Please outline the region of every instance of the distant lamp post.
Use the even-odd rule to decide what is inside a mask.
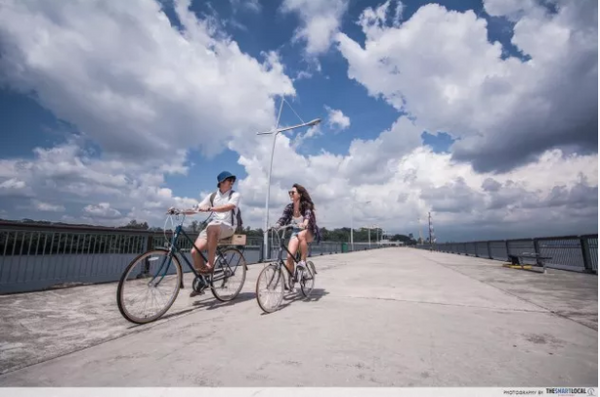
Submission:
[[[264,255],[267,255],[268,245],[268,236],[267,232],[269,225],[269,209],[270,191],[272,171],[273,159],[277,135],[282,132],[304,127],[311,127],[317,125],[322,121],[318,118],[309,122],[283,128],[278,128],[283,107],[284,99],[282,98],[276,125],[274,130],[263,132],[258,132],[257,135],[273,135],[271,156],[270,159],[270,164],[268,176],[267,191],[265,209],[266,212],[265,217],[264,242],[263,240],[264,248]]]
[[[351,234],[350,238],[351,240],[351,247],[352,251],[354,251],[354,247],[353,230],[353,223],[354,209],[355,197],[355,193],[353,193],[351,204]],[[361,202],[358,204],[368,204],[372,202],[370,200],[365,202]]]

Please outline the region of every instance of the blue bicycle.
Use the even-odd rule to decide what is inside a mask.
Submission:
[[[117,302],[119,310],[126,319],[137,324],[145,324],[156,320],[165,314],[174,303],[183,284],[183,274],[180,257],[184,260],[195,277],[191,287],[201,295],[209,286],[212,293],[216,299],[225,302],[235,299],[239,294],[245,282],[247,265],[241,250],[229,245],[237,236],[219,241],[212,273],[206,274],[199,273],[184,254],[177,243],[181,235],[187,240],[192,247],[196,247],[193,241],[182,227],[185,219],[185,212],[177,209],[169,209],[167,221],[171,220],[172,225],[176,225],[171,240],[167,238],[165,229],[165,239],[168,248],[159,248],[148,251],[135,258],[125,269],[120,279],[117,290]],[[234,241],[234,245],[245,245],[242,235],[242,241]],[[203,253],[198,250],[205,264],[207,260]],[[174,217],[178,222],[173,222]]]

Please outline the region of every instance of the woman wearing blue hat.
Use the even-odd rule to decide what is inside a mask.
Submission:
[[[241,221],[239,208],[240,194],[232,189],[237,177],[226,170],[217,175],[217,184],[218,190],[205,198],[198,206],[198,211],[207,212],[213,212],[207,226],[199,235],[195,243],[196,247],[201,251],[208,249],[208,263],[205,264],[203,258],[194,247],[191,252],[196,270],[202,273],[209,273],[212,269],[214,263],[218,241],[232,236],[237,227],[241,226]],[[196,291],[192,291],[191,296],[197,295]]]

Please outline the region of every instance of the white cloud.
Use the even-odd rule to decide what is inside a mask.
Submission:
[[[33,201],[34,208],[35,210],[49,212],[65,212],[66,208],[62,205],[56,205],[36,200]]]
[[[13,190],[19,190],[24,188],[26,183],[22,181],[15,178],[10,178],[12,179],[5,180],[4,182],[0,183],[0,189]]]
[[[99,144],[103,151],[122,157],[144,159],[151,157],[170,158],[179,150],[200,148],[205,155],[213,155],[221,151],[230,139],[243,139],[252,131],[263,129],[273,123],[273,96],[281,94],[291,95],[295,93],[291,80],[283,73],[283,66],[275,53],[266,53],[261,62],[242,52],[235,41],[225,35],[211,17],[200,21],[188,10],[190,0],[175,0],[175,10],[184,30],[179,31],[171,25],[158,2],[139,0],[106,4],[97,2],[55,3],[51,5],[42,0],[21,1],[8,0],[0,10],[0,36],[3,52],[0,65],[4,82],[24,92],[34,91],[40,103],[62,119],[70,121],[88,138]]]
[[[325,106],[328,112],[328,124],[331,128],[336,129],[342,130],[346,129],[350,127],[350,121],[349,117],[345,115],[342,111],[337,109],[333,109],[327,106]]]
[[[186,168],[181,157],[173,157],[170,163],[160,159],[143,163],[133,160],[127,161],[93,157],[80,147],[81,142],[72,141],[50,149],[35,149],[33,159],[4,160],[0,171],[0,181],[12,173],[19,174],[21,182],[29,188],[13,191],[11,195],[3,199],[2,206],[8,208],[17,208],[25,197],[33,197],[32,206],[33,210],[48,212],[65,212],[69,207],[69,214],[64,218],[80,223],[119,225],[126,224],[131,219],[143,220],[160,225],[165,210],[171,206],[189,207],[197,203],[199,198],[181,198],[173,195],[171,190],[165,187],[164,175],[167,169],[186,173]],[[1,182],[8,185],[12,178]],[[24,212],[21,216],[33,217]],[[94,202],[102,204],[89,204]]]
[[[597,150],[597,20],[597,2],[558,2],[558,13],[551,13],[538,3],[489,1],[485,3],[487,11],[496,15],[507,15],[516,21],[512,43],[531,59],[526,62],[514,57],[502,59],[503,48],[499,42],[489,43],[486,21],[470,10],[465,12],[450,11],[438,4],[428,4],[417,10],[410,19],[400,24],[389,22],[390,14],[386,8],[366,9],[358,20],[367,37],[363,47],[344,33],[338,34],[339,50],[349,63],[348,76],[364,85],[371,96],[381,96],[399,111],[407,112],[430,132],[444,131],[461,138],[453,147],[454,159],[471,162],[478,171],[506,170],[535,160],[537,156],[552,148],[575,149],[579,154]]]
[[[188,174],[187,149],[205,141],[204,153],[215,153],[222,144],[236,152],[248,176],[238,182],[246,226],[262,226],[272,139],[251,134],[274,125],[274,95],[295,92],[276,54],[270,52],[262,64],[246,55],[209,20],[199,22],[187,10],[187,3],[177,3],[177,13],[185,28],[181,33],[173,29],[153,2],[123,2],[96,9],[94,3],[15,2],[0,11],[0,35],[3,45],[2,72],[10,86],[37,91],[44,105],[79,128],[85,136],[50,149],[35,149],[32,159],[0,160],[0,206],[11,214],[24,198],[64,209],[63,221],[121,226],[133,219],[163,227],[164,210],[170,206],[189,207],[201,197],[179,197],[165,184],[166,173]],[[487,43],[485,23],[472,13],[451,12],[432,4],[424,7],[401,25],[402,13],[389,2],[386,9],[373,9],[373,17],[363,17],[363,28],[369,31],[364,49],[346,36],[339,35],[340,49],[349,62],[349,74],[376,96],[382,96],[399,110],[408,110],[411,117],[402,115],[376,138],[352,140],[347,152],[302,155],[296,150],[304,140],[321,133],[317,128],[276,138],[269,219],[273,222],[289,199],[287,192],[294,182],[306,186],[315,200],[320,227],[349,226],[352,219],[355,227],[377,224],[389,231],[418,234],[417,220],[432,210],[438,240],[564,234],[597,230],[597,154],[576,155],[573,150],[540,148],[541,156],[510,167],[486,170],[480,163],[458,162],[467,147],[478,148],[475,136],[484,127],[484,139],[500,139],[501,133],[521,144],[514,132],[503,130],[498,120],[512,111],[524,128],[538,125],[521,117],[519,96],[542,95],[529,108],[543,107],[548,94],[531,81],[564,62],[561,44],[558,55],[537,65],[534,39],[519,33],[520,46],[529,50],[532,62],[499,59],[500,46]],[[421,132],[442,129],[463,137],[454,154],[436,153],[421,145]],[[100,144],[102,153],[86,151],[86,138]],[[326,48],[306,34],[307,49]],[[499,140],[498,155],[510,157],[503,140]],[[288,1],[302,17],[301,2]],[[517,11],[517,15],[532,15],[530,11]]]
[[[92,217],[101,218],[105,218],[109,219],[120,218],[122,215],[118,210],[111,208],[109,203],[100,203],[97,205],[90,205],[86,206],[83,210],[84,214]]]
[[[418,233],[417,218],[425,219],[428,211],[433,211],[438,240],[494,237],[501,238],[588,232],[597,226],[597,189],[598,155],[581,156],[565,154],[558,150],[546,152],[539,161],[506,173],[476,173],[470,165],[453,161],[449,153],[437,154],[417,143],[420,129],[403,117],[374,140],[354,140],[347,155],[336,155],[326,152],[304,156],[293,150],[291,137],[283,135],[278,136],[274,161],[270,208],[270,218],[273,223],[289,199],[287,192],[293,183],[300,183],[308,188],[317,206],[319,224],[327,228],[349,226],[352,218],[355,227],[376,224],[391,232]],[[177,197],[166,185],[157,162],[152,169],[132,162],[125,163],[99,158],[91,158],[75,145],[49,150],[37,150],[34,160],[13,160],[12,166],[5,163],[5,169],[18,169],[23,182],[34,187],[35,197],[44,197],[47,203],[60,203],[70,209],[61,220],[72,222],[116,226],[126,225],[131,219],[163,227],[165,209],[170,206],[189,207],[197,202],[200,197],[188,198]],[[266,178],[270,149],[268,145],[259,147],[251,155],[239,159],[249,176],[239,180],[237,190],[242,193],[242,203],[245,225],[262,228],[266,188]],[[50,174],[59,165],[62,170],[60,174]],[[21,202],[22,197],[15,197],[13,204]],[[117,187],[110,177],[115,177]]]
[[[313,77],[313,74],[307,71],[306,71],[303,70],[298,72],[294,80],[297,81],[295,80],[309,79]]]
[[[295,35],[295,40],[301,40],[306,42],[306,53],[310,56],[317,56],[327,51],[330,47],[333,41],[335,35],[339,30],[341,24],[341,20],[348,7],[348,0],[284,0],[282,7],[283,11],[289,13],[293,12],[297,13],[301,21],[301,27],[296,30]]]
[[[229,0],[231,4],[234,11],[235,12],[236,12],[241,9],[243,9],[251,11],[255,13],[259,13],[261,11],[262,7],[259,0]]]

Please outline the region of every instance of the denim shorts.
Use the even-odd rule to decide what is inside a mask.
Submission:
[[[292,232],[290,238],[291,239],[298,236],[298,234],[303,230],[297,227],[293,227],[292,230]]]

